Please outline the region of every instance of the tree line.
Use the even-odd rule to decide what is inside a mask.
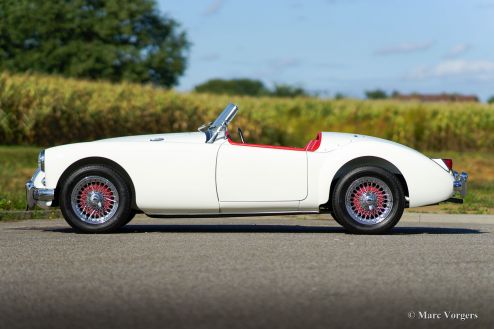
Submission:
[[[274,84],[274,88],[267,88],[263,82],[259,80],[243,78],[244,79],[211,79],[194,87],[194,91],[198,92],[218,94],[235,95],[258,96],[287,97],[296,97],[309,96],[309,93],[304,89],[302,87],[285,84]]]

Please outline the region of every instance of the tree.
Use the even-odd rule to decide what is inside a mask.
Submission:
[[[59,74],[67,76],[116,81],[125,80],[144,83],[148,82],[167,87],[177,84],[179,78],[185,71],[189,45],[185,32],[181,30],[176,21],[159,13],[154,0],[49,0],[0,1],[0,69],[15,72],[26,72],[30,71]]]
[[[334,99],[337,100],[345,99],[347,98],[346,95],[340,92],[336,92],[334,96]]]
[[[233,79],[229,80],[221,79],[212,79],[198,85],[193,89],[197,92],[209,93],[218,94],[237,95],[260,96],[268,94],[269,92],[262,82],[258,80],[248,79]]]
[[[365,91],[366,98],[369,99],[384,99],[388,98],[388,96],[385,91],[384,91],[380,89],[374,89],[376,90]]]
[[[391,97],[392,98],[399,98],[400,96],[401,95],[399,91],[395,90],[393,92],[392,90]]]
[[[275,84],[274,89],[270,94],[271,95],[275,97],[293,97],[308,96],[308,94],[303,88],[289,85],[285,84]]]
[[[309,96],[308,92],[302,88],[285,84],[275,84],[272,90],[265,87],[262,81],[253,79],[241,78],[243,79],[212,79],[198,85],[194,89],[196,92],[207,93],[233,95],[262,96],[283,97],[290,97]]]
[[[494,96],[492,96],[486,101],[490,104],[494,104]]]

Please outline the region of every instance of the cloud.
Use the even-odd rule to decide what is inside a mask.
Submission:
[[[423,51],[430,49],[434,44],[431,40],[427,42],[419,43],[403,43],[378,49],[374,53],[377,55],[384,55],[403,54],[416,52]]]
[[[454,58],[458,56],[467,52],[472,49],[472,46],[468,44],[458,44],[456,45],[450,49],[446,55],[447,58]]]
[[[215,14],[220,10],[224,3],[224,0],[213,0],[210,4],[206,9],[203,14],[205,16],[210,16]]]
[[[489,80],[494,79],[494,61],[486,60],[446,60],[432,67],[422,66],[415,69],[407,75],[407,79],[418,80],[432,78],[443,78],[452,77],[471,78],[481,80]]]

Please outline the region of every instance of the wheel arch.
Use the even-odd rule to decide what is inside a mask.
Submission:
[[[79,160],[75,162],[70,165],[64,170],[57,183],[55,191],[54,205],[57,206],[59,205],[59,196],[58,194],[61,189],[62,185],[72,172],[84,166],[91,165],[105,165],[110,167],[117,172],[122,176],[129,187],[131,192],[131,207],[135,210],[140,211],[136,203],[136,197],[135,188],[132,180],[130,176],[124,168],[120,165],[114,161],[107,158],[101,157],[88,157]]]
[[[330,187],[328,203],[325,205],[330,207],[330,205],[335,187],[339,180],[345,175],[352,170],[359,167],[366,166],[373,166],[381,168],[393,174],[397,179],[400,183],[403,189],[406,199],[405,203],[405,207],[408,207],[408,203],[409,193],[408,185],[404,176],[400,170],[392,163],[385,159],[379,157],[371,156],[361,156],[353,159],[347,162],[342,166],[339,169],[333,177],[331,183]]]

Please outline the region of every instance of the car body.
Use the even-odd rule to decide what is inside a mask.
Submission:
[[[199,128],[198,132],[170,133],[114,138],[91,142],[64,145],[46,149],[40,153],[38,168],[30,181],[26,183],[28,208],[60,206],[65,217],[74,228],[87,232],[104,232],[114,230],[130,220],[137,211],[152,216],[221,216],[312,213],[329,212],[346,228],[355,233],[381,233],[395,225],[381,226],[393,208],[418,207],[450,200],[461,202],[466,192],[467,174],[452,172],[451,160],[431,159],[412,149],[394,142],[364,135],[330,132],[321,132],[303,148],[245,143],[240,129],[241,142],[234,142],[226,128],[238,111],[237,105],[229,104],[216,120]],[[124,214],[117,215],[115,207],[126,207]],[[353,218],[357,226],[345,225],[348,218]],[[388,213],[377,211],[375,207],[390,208]],[[347,181],[346,191],[341,190],[343,181]],[[116,220],[111,217],[119,215],[127,218]],[[403,210],[397,209],[398,221]],[[119,224],[108,225],[113,219]],[[334,197],[338,189],[341,198]]]

